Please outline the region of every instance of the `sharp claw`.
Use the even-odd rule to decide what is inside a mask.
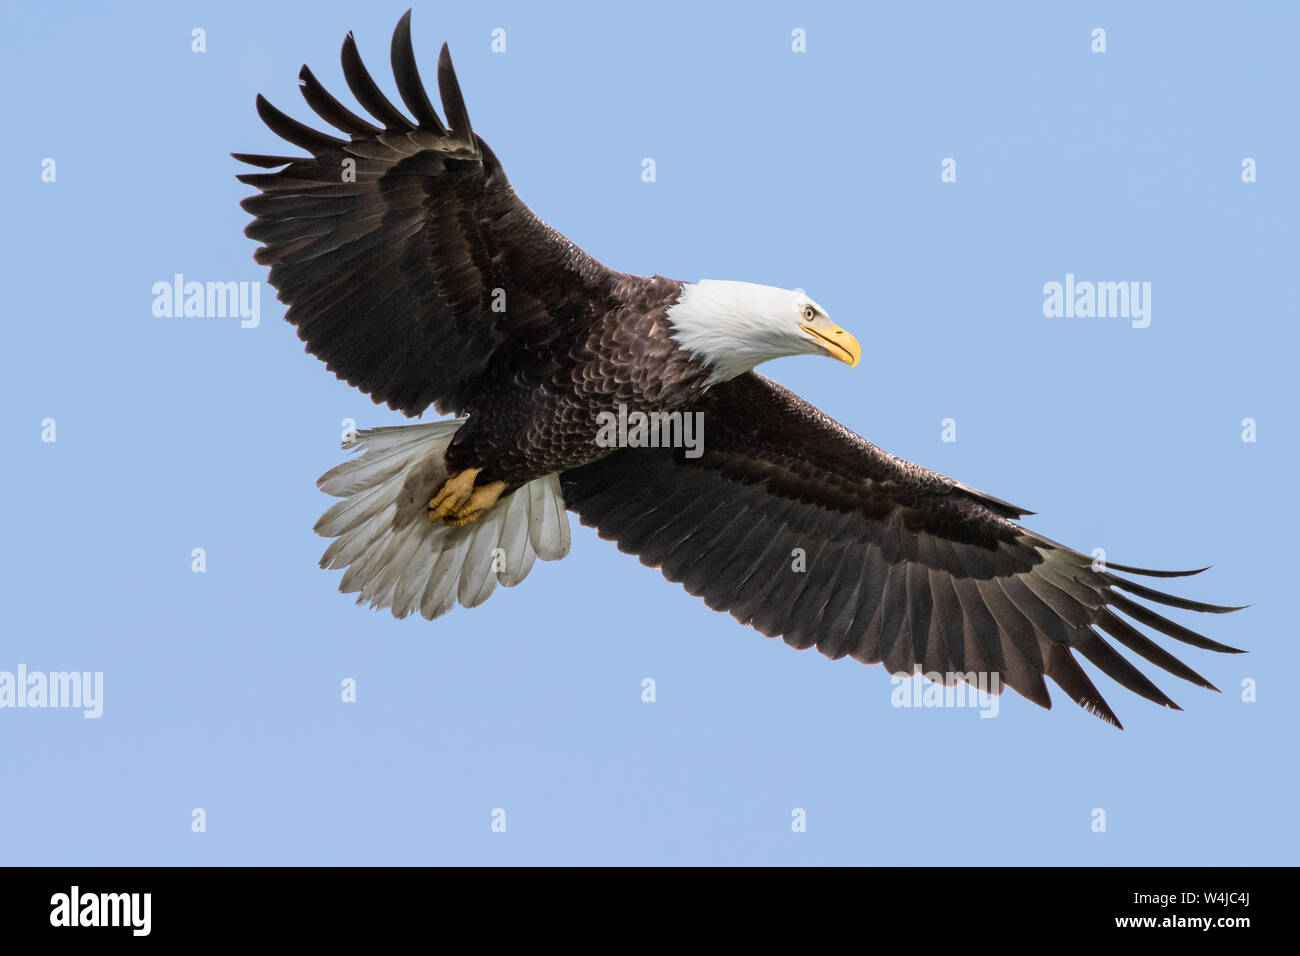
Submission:
[[[461,526],[475,521],[495,504],[505,486],[504,482],[496,481],[480,487],[475,487],[474,483],[482,469],[475,468],[464,470],[449,478],[429,502],[427,518],[431,523],[441,519],[451,526]]]

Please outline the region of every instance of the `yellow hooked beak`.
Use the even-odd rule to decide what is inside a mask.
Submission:
[[[852,368],[859,362],[861,355],[861,347],[855,337],[835,324],[825,317],[819,315],[812,322],[800,323],[800,328],[810,334],[827,352],[833,358],[846,363]]]

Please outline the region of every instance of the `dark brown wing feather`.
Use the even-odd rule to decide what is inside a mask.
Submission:
[[[670,449],[627,449],[561,476],[566,502],[582,521],[718,609],[799,649],[817,646],[826,656],[884,663],[892,672],[953,674],[997,673],[1000,681],[1047,708],[1051,702],[1043,677],[1050,678],[1080,705],[1118,727],[1119,720],[1075,659],[1076,652],[1118,683],[1163,706],[1178,706],[1105,640],[1103,633],[1168,672],[1208,689],[1214,686],[1119,616],[1117,610],[1159,633],[1198,647],[1235,653],[1128,599],[1121,591],[1171,606],[1218,614],[1233,609],[1175,598],[1094,567],[1091,558],[1030,532],[1012,521],[1023,510],[888,454],[848,430],[788,390],[752,372],[710,390],[695,409],[704,413],[703,454],[694,460]],[[795,548],[803,549],[805,571],[794,571]]]
[[[308,158],[235,154],[237,159],[264,169],[285,166],[277,172],[241,174],[240,180],[261,190],[241,205],[256,217],[245,233],[263,244],[254,257],[270,268],[270,279],[307,348],[342,379],[411,416],[433,403],[440,413],[461,410],[493,357],[532,337],[552,336],[562,324],[595,314],[615,275],[537,218],[514,193],[492,151],[472,131],[447,48],[443,46],[437,72],[447,126],[439,119],[421,83],[411,45],[409,12],[400,20],[392,41],[392,65],[402,101],[416,118],[414,123],[386,98],[362,63],[351,34],[344,42],[341,61],[348,86],[374,123],[341,105],[304,65],[299,84],[308,106],[347,138],[321,133],[289,117],[258,96],[258,113],[276,134],[311,154]]]

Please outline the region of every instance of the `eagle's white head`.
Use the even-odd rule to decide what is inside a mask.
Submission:
[[[770,359],[801,354],[827,355],[853,366],[860,360],[861,347],[853,336],[830,321],[826,311],[803,292],[738,281],[705,280],[686,284],[677,302],[666,313],[679,345],[713,368],[712,383],[729,380]]]

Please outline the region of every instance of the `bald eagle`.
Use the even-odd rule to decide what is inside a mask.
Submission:
[[[1051,707],[1045,676],[1088,711],[1119,727],[1115,714],[1076,660],[1075,652],[1129,690],[1166,707],[1178,707],[1106,639],[1205,689],[1214,686],[1134,625],[1205,650],[1236,652],[1157,613],[1135,599],[1211,614],[1235,609],[1175,597],[1121,576],[1175,577],[1190,574],[1104,564],[1020,526],[1026,510],[884,452],[753,368],[783,355],[817,354],[855,366],[859,343],[804,293],[729,280],[690,282],[620,273],[605,266],[542,221],[515,195],[495,154],[473,130],[446,44],[436,65],[443,117],[432,106],[417,70],[407,11],[392,36],[391,58],[397,89],[411,119],[387,98],[363,65],[351,33],[342,44],[342,74],[368,119],[340,104],[303,65],[299,88],[312,110],[343,135],[326,134],[294,120],[259,96],[255,108],[268,127],[308,156],[233,154],[263,171],[238,176],[259,192],[241,203],[255,218],[245,231],[307,349],[340,378],[410,417],[432,408],[449,420],[359,431],[343,447],[361,452],[320,477],[319,488],[341,499],[324,513],[315,529],[332,540],[320,564],[344,571],[339,589],[400,619],[417,611],[427,619],[484,602],[498,585],[518,585],[537,559],[560,560],[571,547],[567,512],[721,612],[793,646],[952,682],[990,674],[1042,707]],[[689,446],[683,437],[694,422],[701,441]]]

